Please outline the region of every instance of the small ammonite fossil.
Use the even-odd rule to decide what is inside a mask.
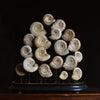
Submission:
[[[53,74],[48,64],[42,64],[39,68],[39,74],[44,78],[50,78]]]
[[[81,42],[78,40],[80,39],[74,38],[70,41],[70,43],[68,47],[69,50],[73,52],[78,51],[79,50],[81,46]]]
[[[35,56],[37,59],[37,60],[41,61],[45,61],[49,60],[51,56],[47,53],[46,49],[42,48],[44,47],[41,47],[37,48],[35,52]]]
[[[24,70],[23,65],[24,64],[20,63],[18,65],[17,63],[15,70],[17,75],[21,76],[25,76],[26,75],[26,71]]]
[[[23,68],[28,72],[34,72],[38,70],[38,64],[36,64],[34,59],[32,58],[26,58],[23,62]]]
[[[23,39],[24,43],[24,44],[29,45],[31,48],[33,46],[33,42],[34,36],[31,34],[26,34],[24,37],[24,41]]]
[[[66,59],[63,66],[66,70],[73,70],[76,66],[77,68],[77,61],[76,61],[74,56],[70,55],[69,54],[66,58]]]
[[[51,67],[55,69],[60,69],[63,65],[63,61],[62,57],[58,56],[55,56],[52,60],[52,62],[50,64]]]
[[[52,16],[54,15],[49,14],[45,14],[43,18],[43,22],[47,25],[50,25],[54,23],[55,21],[54,17]]]
[[[41,25],[43,24],[39,22],[35,22],[31,24],[30,28],[30,32],[35,36],[41,35],[41,34],[45,35],[46,33],[46,32],[43,25]]]
[[[74,38],[75,38],[75,32],[71,29],[66,29],[63,35],[62,34],[62,39],[69,42],[70,41]]]
[[[73,71],[72,78],[74,80],[80,80],[82,77],[82,70],[80,68],[76,67]]]
[[[29,45],[26,45],[22,46],[22,47],[20,51],[21,56],[25,58],[32,57],[33,55],[31,47]]]
[[[67,71],[62,71],[60,75],[59,76],[60,79],[62,80],[66,80],[68,78],[68,74]]]
[[[64,56],[68,54],[69,52],[68,48],[67,47],[67,43],[63,40],[57,40],[54,45],[54,49],[56,53],[62,56]]]

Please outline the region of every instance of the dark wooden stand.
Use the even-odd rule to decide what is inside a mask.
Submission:
[[[100,100],[100,89],[87,89],[87,90],[79,92],[80,93],[74,93],[76,92],[70,93],[65,92],[67,93],[50,93],[52,94],[48,93],[43,93],[29,94],[21,94],[11,93],[7,94],[7,93],[0,94],[0,100]]]

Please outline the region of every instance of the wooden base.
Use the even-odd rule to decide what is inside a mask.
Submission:
[[[77,93],[72,92],[68,93],[70,92],[62,93],[55,93],[49,94],[51,93],[47,94],[49,93],[45,93],[43,94],[42,92],[38,94],[34,93],[36,94],[17,94],[15,93],[11,94],[13,93],[9,94],[0,94],[0,100],[100,100],[100,89],[88,89],[84,91],[79,91],[81,92],[77,94]]]

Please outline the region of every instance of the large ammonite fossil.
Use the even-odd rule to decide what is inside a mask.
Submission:
[[[43,24],[40,22],[33,22],[30,26],[30,32],[24,36],[23,40],[24,44],[21,49],[20,52],[21,55],[24,59],[23,64],[24,65],[20,64],[16,66],[16,71],[17,75],[22,76],[23,76],[28,73],[30,73],[39,72],[40,76],[44,78],[49,78],[55,75],[52,70],[56,70],[63,69],[61,70],[60,70],[60,74],[57,76],[62,80],[67,80],[70,75],[67,74],[72,70],[73,71],[71,79],[74,80],[80,80],[82,76],[82,71],[78,66],[77,68],[78,63],[79,63],[82,61],[83,57],[82,53],[79,51],[81,46],[81,44],[80,40],[75,37],[75,31],[72,29],[66,29],[66,24],[64,20],[60,19],[55,19],[52,14],[45,14],[43,17]],[[47,32],[44,26],[45,24],[47,28],[50,27],[49,29],[51,29],[50,32]],[[35,63],[38,61],[40,64]],[[48,62],[49,59],[49,64]]]

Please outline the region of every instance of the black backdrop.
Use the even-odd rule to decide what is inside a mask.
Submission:
[[[84,58],[82,62],[78,65],[82,68],[83,72],[84,73],[83,78],[87,83],[89,87],[95,88],[99,88],[100,86],[100,77],[99,79],[100,73],[100,60],[99,62],[100,50],[99,46],[100,38],[99,36],[100,32],[100,18],[99,13],[100,11],[98,7],[98,3],[94,2],[82,2],[81,0],[76,2],[76,0],[72,1],[66,0],[66,2],[64,1],[50,1],[24,2],[18,2],[14,1],[12,2],[6,2],[0,3],[0,90],[2,90],[7,89],[13,78],[14,70],[15,67],[17,63],[22,62],[22,60],[20,54],[20,49],[23,44],[23,36],[28,33],[29,33],[29,27],[32,22],[37,21],[41,21],[44,14],[49,13],[53,14],[56,19],[61,18],[66,21],[67,25],[67,28],[71,28],[75,30],[76,34],[76,37],[80,39],[82,43],[82,47],[81,50],[84,56]]]

